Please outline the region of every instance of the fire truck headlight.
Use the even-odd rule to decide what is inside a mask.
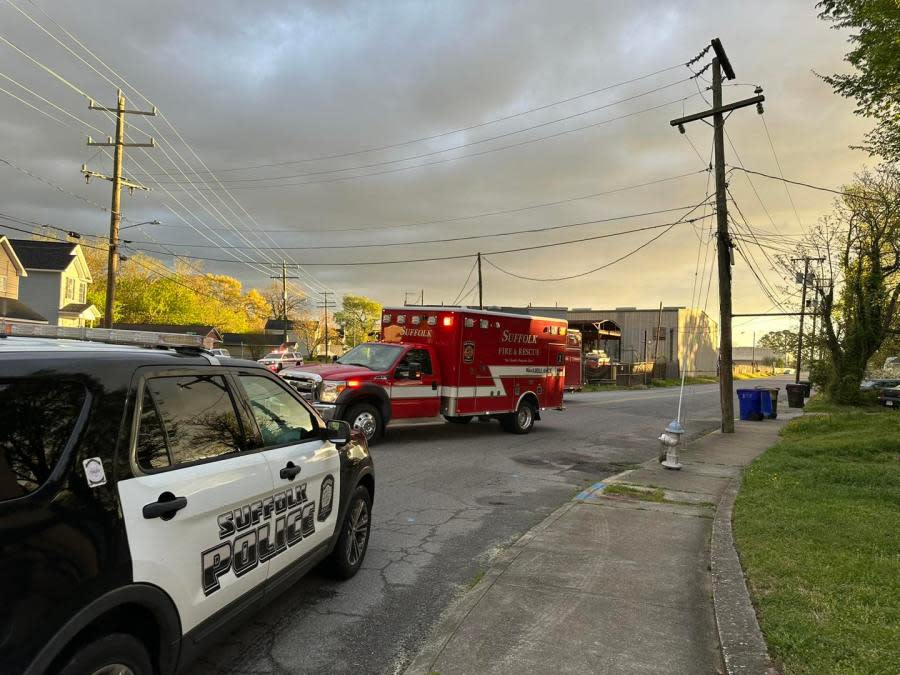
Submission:
[[[343,381],[324,381],[320,399],[324,403],[332,403],[336,401],[339,396],[347,387],[347,383]]]

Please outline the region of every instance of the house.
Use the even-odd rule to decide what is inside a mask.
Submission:
[[[199,336],[203,338],[204,345],[208,348],[212,348],[222,342],[222,336],[216,328],[208,325],[186,324],[164,324],[142,323],[114,323],[112,328],[116,329],[149,332]]]
[[[12,246],[10,240],[5,236],[0,235],[0,323],[47,323],[47,319],[18,299],[20,278],[27,276],[27,272]]]
[[[102,316],[100,311],[87,301],[87,289],[92,279],[86,260],[80,246],[76,243],[55,241],[14,239],[9,241],[27,273],[19,282],[19,299],[44,316],[49,323],[61,326],[83,327],[91,324]]]

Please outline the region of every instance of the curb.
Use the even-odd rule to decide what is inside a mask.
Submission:
[[[759,626],[755,610],[751,602],[740,561],[733,539],[732,520],[733,505],[742,482],[742,476],[731,480],[720,501],[714,518],[710,548],[710,564],[712,580],[714,610],[722,655],[728,675],[742,675],[747,673],[773,675],[778,672],[769,656],[766,643]]]

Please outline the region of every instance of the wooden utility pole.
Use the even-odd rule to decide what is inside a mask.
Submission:
[[[800,371],[802,359],[804,321],[806,310],[806,301],[807,285],[810,273],[809,266],[811,261],[823,262],[825,258],[813,258],[806,256],[802,258],[792,258],[792,262],[798,262],[802,260],[804,263],[804,269],[802,281],[801,306],[796,363],[795,376],[795,383],[799,383],[800,379]]]
[[[121,188],[125,187],[132,193],[135,189],[149,191],[145,186],[123,179],[122,172],[124,147],[155,147],[152,137],[149,143],[125,143],[126,114],[132,114],[152,116],[156,115],[156,109],[149,111],[129,110],[125,108],[126,101],[123,93],[120,89],[117,94],[117,106],[113,108],[98,106],[93,101],[89,101],[89,109],[106,112],[114,112],[116,116],[116,132],[115,141],[109,136],[106,142],[95,142],[88,136],[87,146],[114,147],[113,166],[113,175],[109,176],[89,170],[86,165],[82,165],[82,172],[87,183],[92,177],[110,181],[113,185],[111,201],[106,300],[103,324],[105,328],[112,328],[117,273],[119,260],[118,248],[119,242],[119,230],[121,219]]]
[[[286,261],[282,261],[280,276],[271,276],[270,279],[280,279],[282,284],[282,309],[281,316],[283,327],[283,344],[288,343],[288,333],[287,324],[288,320],[287,313],[287,301],[288,297],[287,290],[287,280],[300,279],[296,276],[287,276],[286,272],[287,266]]]
[[[317,304],[319,308],[324,309],[324,323],[325,353],[326,361],[329,357],[329,335],[328,312],[329,308],[335,307],[334,303],[329,302],[328,297],[331,292],[325,290],[321,292],[323,296],[323,302]]]
[[[663,307],[663,303],[661,301],[660,304],[658,314],[658,319],[656,331],[655,341],[654,356],[653,360],[654,368],[658,358],[660,338],[661,326],[661,320]]]
[[[482,274],[481,253],[478,251],[477,258],[478,286],[479,309],[483,309],[483,289]]]
[[[723,104],[722,84],[722,73],[731,81],[736,77],[719,38],[710,41],[716,56],[712,59],[712,77],[713,107],[708,110],[672,120],[669,125],[676,126],[684,134],[684,123],[713,117],[716,194],[717,240],[720,322],[720,361],[719,372],[721,415],[721,429],[723,433],[734,433],[734,412],[733,389],[731,267],[733,263],[732,244],[728,230],[727,207],[727,188],[725,168],[724,129],[724,114],[751,105],[756,105],[758,112],[762,113],[762,103],[766,98],[760,93],[753,97],[728,104]]]

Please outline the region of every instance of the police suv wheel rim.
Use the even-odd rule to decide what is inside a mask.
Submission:
[[[375,417],[372,413],[366,411],[359,414],[354,420],[353,427],[362,431],[366,435],[367,440],[371,440],[375,434],[377,423]]]
[[[347,561],[351,566],[355,566],[361,558],[365,550],[367,541],[369,520],[367,504],[363,499],[359,499],[355,504],[348,523],[348,533],[346,553]]]
[[[523,405],[519,410],[517,414],[519,427],[522,429],[526,429],[531,426],[533,419],[533,415],[531,407],[527,405]]]
[[[123,664],[111,664],[94,671],[92,675],[134,675],[134,674],[131,668]]]

